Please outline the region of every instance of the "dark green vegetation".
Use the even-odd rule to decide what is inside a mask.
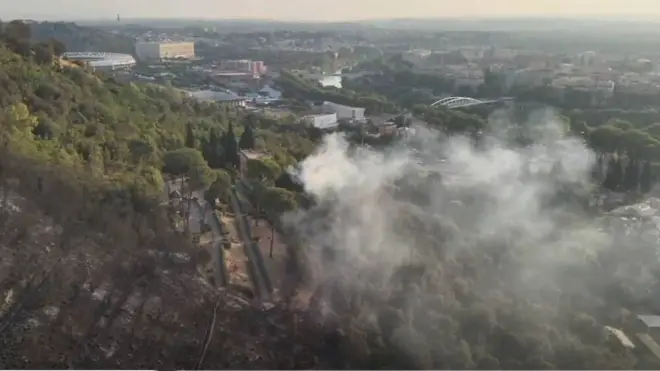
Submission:
[[[247,119],[235,111],[221,106],[195,103],[176,91],[155,86],[123,84],[91,74],[76,65],[62,64],[55,58],[40,58],[19,23],[4,27],[0,49],[0,177],[3,207],[0,216],[0,368],[114,368],[135,367],[194,368],[199,360],[208,328],[213,328],[213,344],[199,367],[330,368],[334,355],[324,339],[322,329],[307,317],[277,307],[266,313],[254,310],[241,299],[229,294],[222,296],[198,279],[197,265],[209,260],[208,254],[193,247],[186,236],[173,232],[162,204],[163,169],[177,175],[214,174],[197,149],[185,149],[186,144],[198,147],[212,132],[231,140],[231,126],[241,130]],[[255,146],[266,148],[284,161],[301,156],[310,145],[301,133],[288,133],[286,124],[269,126],[269,132],[255,122]],[[218,193],[226,191],[231,180],[219,172],[211,189]],[[221,163],[231,173],[234,164]],[[175,258],[183,253],[188,259]]]
[[[284,91],[284,97],[300,100],[310,100],[319,102],[326,101],[331,101],[340,104],[366,108],[367,112],[371,114],[388,113],[397,113],[397,106],[380,95],[374,94],[354,92],[346,89],[328,88],[323,88],[292,73],[287,71],[282,71],[277,85]]]
[[[80,26],[74,23],[66,22],[35,22],[30,25],[32,41],[39,42],[55,39],[63,43],[68,51],[77,52],[109,52],[129,54],[134,54],[134,39],[114,33],[107,32],[93,28]]]

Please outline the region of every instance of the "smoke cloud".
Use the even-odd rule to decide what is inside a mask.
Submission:
[[[573,241],[586,231],[567,227],[567,214],[575,218],[576,208],[568,203],[552,203],[552,196],[562,189],[574,193],[586,191],[595,157],[581,140],[563,134],[563,124],[557,119],[547,118],[524,134],[533,142],[527,146],[512,146],[509,127],[486,134],[478,147],[468,137],[458,136],[447,138],[432,130],[418,126],[413,136],[385,151],[361,147],[354,148],[339,134],[329,135],[315,154],[303,161],[299,175],[307,192],[318,201],[318,206],[295,217],[295,225],[310,246],[308,259],[319,264],[319,280],[339,280],[349,284],[360,284],[359,278],[366,274],[379,276],[384,283],[397,268],[413,263],[433,264],[430,256],[451,253],[461,249],[475,248],[486,241],[506,241],[520,246],[520,253],[530,260],[548,263],[548,259],[569,262],[574,260],[572,249],[583,248],[567,241]],[[595,230],[590,232],[587,238],[597,238]],[[331,260],[324,251],[333,251]]]
[[[314,197],[316,205],[287,219],[304,241],[306,255],[315,283],[345,293],[358,292],[372,300],[362,300],[361,307],[371,304],[375,312],[379,306],[390,305],[397,291],[406,298],[398,308],[444,306],[451,301],[427,301],[426,297],[449,292],[459,301],[461,291],[484,297],[499,303],[520,298],[526,302],[525,317],[540,320],[532,326],[556,325],[557,317],[548,317],[547,307],[560,312],[566,295],[592,296],[622,282],[622,276],[635,277],[639,293],[650,280],[639,278],[639,258],[607,255],[609,260],[602,260],[601,251],[612,251],[611,246],[641,246],[628,234],[616,234],[588,213],[592,171],[596,156],[581,139],[567,135],[564,121],[543,111],[523,126],[513,125],[504,119],[492,119],[491,129],[478,140],[462,136],[447,137],[426,127],[417,127],[413,135],[384,150],[353,146],[340,134],[328,135],[316,153],[302,162],[298,176],[303,182],[306,192]],[[619,276],[615,277],[610,270],[615,264]],[[518,307],[508,304],[511,311]]]

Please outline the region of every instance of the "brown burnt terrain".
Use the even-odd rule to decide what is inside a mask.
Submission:
[[[153,233],[158,222],[139,215],[119,216],[106,213],[103,234],[73,223],[56,223],[63,216],[48,217],[37,207],[17,197],[9,200],[0,214],[0,368],[8,368],[144,368],[167,369],[222,368],[335,368],[345,361],[338,354],[335,331],[328,330],[309,312],[291,309],[277,302],[267,307],[256,306],[248,297],[232,289],[216,289],[200,276],[198,268],[206,263],[182,237],[169,232]]]

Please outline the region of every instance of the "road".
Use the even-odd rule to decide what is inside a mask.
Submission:
[[[252,239],[249,225],[242,207],[239,203],[237,190],[233,189],[231,196],[231,206],[236,216],[235,221],[237,225],[237,229],[243,241],[244,250],[249,262],[248,266],[252,277],[253,286],[259,296],[267,298],[272,291],[272,285],[262,259],[260,251]]]
[[[199,224],[201,225],[205,224],[210,226],[212,238],[211,243],[213,247],[213,256],[214,278],[218,285],[224,287],[229,284],[229,276],[227,270],[225,252],[223,245],[224,240],[223,231],[224,229],[219,219],[211,206],[202,198],[197,198],[197,200],[192,202],[193,206],[191,206],[191,217],[195,214]]]

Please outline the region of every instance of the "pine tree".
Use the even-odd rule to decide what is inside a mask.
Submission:
[[[625,191],[634,191],[636,192],[639,188],[639,170],[637,162],[631,159],[628,164],[625,170]]]
[[[593,181],[599,183],[603,181],[603,175],[602,177],[603,171],[603,156],[599,155],[595,164],[592,170],[592,177]]]
[[[612,157],[609,164],[607,174],[603,186],[608,189],[613,191],[617,191],[621,189],[623,177],[623,169],[621,164],[617,157]]]
[[[239,142],[239,148],[242,149],[254,149],[255,145],[255,139],[253,131],[252,126],[251,124],[247,124],[244,131],[240,137]]]
[[[209,137],[204,142],[202,146],[202,150],[204,157],[211,168],[215,169],[222,168],[224,164],[224,155],[223,148],[220,137],[218,135],[216,130],[212,128],[209,133]]]
[[[185,146],[189,148],[195,148],[195,139],[193,130],[192,126],[189,122],[186,126]]]
[[[224,150],[224,157],[226,161],[227,165],[235,168],[239,168],[239,162],[238,147],[235,135],[232,124],[230,123],[227,133],[224,136],[222,142]]]
[[[651,171],[651,166],[650,161],[645,161],[642,168],[640,179],[640,188],[642,193],[648,193],[651,189],[651,178],[652,180]]]

